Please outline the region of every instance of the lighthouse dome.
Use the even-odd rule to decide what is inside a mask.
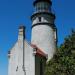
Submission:
[[[52,4],[51,0],[36,0],[36,2],[35,0],[33,4],[35,7],[36,3],[41,2],[47,2],[51,4]]]

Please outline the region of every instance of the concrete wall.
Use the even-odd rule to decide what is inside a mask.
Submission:
[[[56,46],[55,48],[56,44],[55,43],[55,35],[54,31],[52,27],[52,24],[54,24],[54,18],[51,16],[47,14],[40,14],[38,15],[34,17],[33,16],[32,22],[32,26],[34,26],[32,29],[32,34],[31,43],[36,45],[47,54],[48,54],[48,60],[52,58],[54,54]],[[41,17],[41,21],[39,21],[39,17],[38,19],[39,15]],[[33,25],[38,24],[35,26]],[[39,24],[40,22],[40,26]],[[44,23],[45,23],[45,24],[44,25]]]
[[[52,28],[46,25],[40,25],[33,27],[32,32],[32,42],[31,40],[32,44],[38,45],[37,46],[47,54],[48,54],[48,59],[51,59],[55,51],[55,45],[54,32]]]
[[[33,48],[31,47],[30,46],[24,39],[24,41],[20,39],[19,41],[18,39],[18,41],[12,49],[10,50],[11,52],[9,60],[8,73],[8,75],[35,75],[35,56],[33,54]]]
[[[18,51],[18,48],[17,50],[18,46],[18,43],[16,43],[12,49],[10,51],[10,55],[8,67],[8,75],[16,75],[16,70],[18,63],[18,53],[17,55]]]
[[[35,57],[33,53],[33,48],[26,42],[24,42],[25,51],[24,55],[25,53],[25,59],[24,63],[25,61],[26,74],[27,75],[35,75]]]

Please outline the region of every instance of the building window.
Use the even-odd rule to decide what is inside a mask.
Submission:
[[[16,71],[18,71],[18,65],[16,68]]]
[[[41,22],[41,17],[39,17],[39,22]]]

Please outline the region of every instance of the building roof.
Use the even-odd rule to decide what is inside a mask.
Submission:
[[[52,4],[51,0],[38,0],[34,1],[33,5],[35,6],[36,3],[41,2],[47,2],[51,4]]]
[[[42,51],[44,50],[42,50],[35,45],[31,44],[32,47],[36,50],[35,54],[43,57],[47,58],[47,54]]]

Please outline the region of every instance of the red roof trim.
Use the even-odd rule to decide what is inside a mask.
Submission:
[[[47,54],[46,54],[39,48],[35,45],[31,44],[32,47],[38,49],[36,51],[36,55],[42,56],[46,58],[47,56]]]

